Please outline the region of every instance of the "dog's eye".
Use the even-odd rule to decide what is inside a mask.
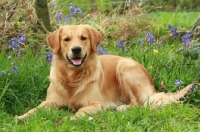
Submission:
[[[70,38],[65,38],[64,41],[70,41]]]
[[[87,38],[83,36],[81,36],[81,40],[86,40]]]

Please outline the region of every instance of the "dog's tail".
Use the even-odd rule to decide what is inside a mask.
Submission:
[[[191,84],[187,86],[181,90],[176,93],[155,93],[149,97],[148,101],[144,103],[146,104],[144,105],[149,105],[152,107],[150,108],[155,108],[159,106],[164,106],[173,102],[177,103],[180,98],[184,97],[184,95],[196,84]]]

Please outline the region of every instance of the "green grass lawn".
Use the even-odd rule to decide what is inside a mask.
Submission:
[[[183,103],[179,104],[173,104],[162,108],[154,109],[142,107],[131,108],[123,112],[118,112],[114,110],[103,111],[96,115],[89,115],[74,121],[70,121],[69,117],[75,114],[71,111],[62,109],[44,109],[40,110],[34,115],[23,121],[18,121],[15,116],[25,113],[30,109],[37,106],[41,101],[45,99],[46,93],[49,83],[47,76],[49,75],[50,66],[44,56],[48,54],[49,50],[43,45],[37,45],[37,41],[46,43],[41,36],[30,31],[25,33],[27,46],[20,48],[22,53],[19,57],[16,51],[6,48],[0,54],[0,111],[0,131],[13,131],[34,132],[47,131],[51,132],[64,131],[111,131],[115,132],[144,131],[200,131],[200,91],[198,85],[182,99]],[[132,17],[112,15],[108,16],[101,15],[93,16],[88,16],[78,23],[90,24],[101,31],[103,35],[102,47],[103,49],[102,53],[108,50],[108,54],[113,54],[127,57],[131,57],[144,65],[151,74],[154,80],[157,90],[161,92],[175,92],[193,82],[200,82],[200,59],[192,60],[191,57],[183,57],[183,51],[177,52],[182,46],[182,41],[181,37],[170,37],[170,31],[168,28],[168,24],[183,30],[182,36],[191,28],[199,16],[198,12],[179,12],[177,13],[161,12],[147,14],[142,16],[132,16]],[[154,35],[156,40],[150,47],[146,40],[146,33],[149,31]],[[121,50],[117,45],[118,40],[125,44],[125,48]],[[193,52],[196,42],[188,48],[189,52]],[[180,80],[184,83],[180,86],[176,86],[175,80]],[[145,46],[140,46],[140,40],[145,42]],[[18,72],[14,73],[12,68],[17,68]],[[160,40],[164,41],[162,45],[157,44]],[[94,120],[88,120],[90,116]],[[11,59],[7,57],[12,56]]]
[[[70,121],[68,117],[73,115],[72,111],[54,109],[42,110],[38,111],[38,113],[27,120],[21,121],[22,122],[17,121],[14,117],[2,112],[1,112],[0,116],[2,120],[0,121],[1,125],[1,131],[27,131],[31,132],[42,131],[58,132],[67,131],[73,131],[77,132],[82,131],[109,131],[118,132],[125,131],[129,132],[136,131],[200,131],[200,124],[199,119],[200,113],[199,109],[195,107],[188,104],[174,104],[163,108],[153,109],[141,107],[137,107],[132,109],[128,109],[127,111],[123,112],[119,112],[112,110],[100,112],[99,114],[90,116],[89,115],[83,118],[81,118],[75,121]],[[89,120],[89,116],[93,118],[93,120]]]

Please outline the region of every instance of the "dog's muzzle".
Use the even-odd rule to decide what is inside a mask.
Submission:
[[[84,62],[86,58],[87,54],[87,52],[83,58],[82,57],[81,55],[82,49],[80,46],[74,46],[74,48],[73,46],[71,50],[73,54],[73,57],[71,58],[70,59],[67,55],[67,59],[70,64],[76,67],[77,67],[81,66]]]

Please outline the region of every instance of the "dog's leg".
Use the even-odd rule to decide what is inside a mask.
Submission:
[[[75,116],[70,117],[70,120],[74,120],[79,117],[84,117],[85,115],[85,113],[91,114],[95,114],[102,110],[102,105],[99,103],[94,103],[92,104],[81,108],[76,112]]]
[[[61,106],[67,106],[67,102],[66,93],[65,91],[59,92],[55,89],[58,88],[59,90],[60,85],[55,84],[51,83],[50,84],[50,85],[47,90],[47,96],[45,100],[46,101],[44,101],[37,107],[30,110],[26,113],[20,116],[18,116],[19,121],[20,120],[24,119],[30,115],[34,114],[37,110],[38,109],[45,107],[49,108],[47,107],[57,108]]]
[[[139,105],[137,101],[137,98],[131,93],[133,93],[130,87],[126,87],[126,97],[127,95],[130,100],[130,104],[124,105],[122,105],[118,106],[116,110],[119,111],[123,111],[130,107],[138,106]]]
[[[34,114],[35,112],[36,114],[37,109],[39,109],[45,107],[56,107],[57,106],[56,103],[47,101],[43,101],[39,106],[30,110],[26,113],[22,115],[17,117],[19,119],[17,120],[22,120],[28,117],[29,116]]]
[[[143,67],[138,63],[130,59],[124,59],[120,61],[119,62],[117,66],[116,72],[119,84],[120,89],[122,94],[121,96],[122,100],[125,104],[126,105],[121,105],[117,107],[118,112],[119,111],[123,111],[130,107],[132,107],[140,105],[146,100],[147,100],[149,96],[150,96],[155,92],[152,79],[151,78],[149,74],[145,69],[144,67]]]

